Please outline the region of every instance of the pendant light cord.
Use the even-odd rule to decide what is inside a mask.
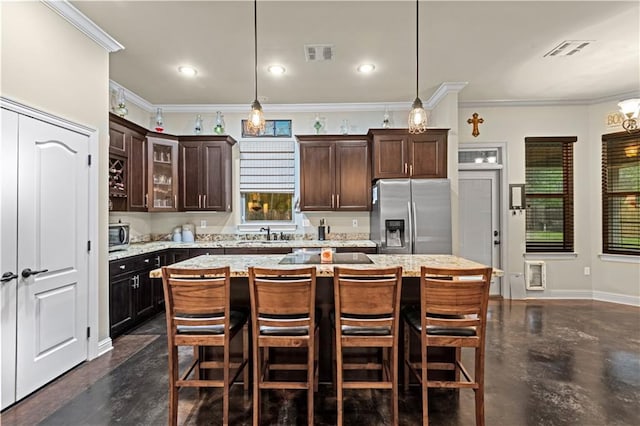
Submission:
[[[419,0],[416,0],[416,98],[418,98],[419,88],[418,89],[419,83],[418,85],[419,77]]]
[[[254,0],[254,71],[255,93],[255,100],[257,100],[257,73],[258,75],[257,68],[257,0]]]

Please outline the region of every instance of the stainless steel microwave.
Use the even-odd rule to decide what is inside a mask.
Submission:
[[[129,248],[130,238],[130,233],[129,224],[119,223],[110,223],[109,226],[109,251],[123,250]]]

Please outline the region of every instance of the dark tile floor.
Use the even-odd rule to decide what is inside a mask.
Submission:
[[[598,302],[578,301],[511,302],[491,301],[487,342],[485,411],[487,425],[640,425],[640,308]],[[1,425],[111,425],[161,425],[167,422],[167,363],[164,316],[157,316],[128,335],[115,339],[113,352],[80,366],[1,414]],[[437,390],[430,394],[430,419],[432,425],[474,425],[473,391],[450,392]],[[388,425],[388,397],[383,391],[345,391],[345,425]],[[219,424],[221,417],[221,394],[219,390],[199,392],[189,389],[180,393],[180,422],[189,425]],[[291,391],[265,394],[263,423],[271,425],[297,425],[306,423],[305,394]],[[331,386],[320,386],[316,401],[316,424],[327,425],[335,424],[335,399]],[[419,391],[413,389],[400,396],[400,424],[415,425],[420,423],[421,409]],[[232,388],[231,424],[251,424],[251,401],[245,398],[240,385]]]

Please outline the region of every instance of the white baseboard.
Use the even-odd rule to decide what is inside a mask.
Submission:
[[[109,336],[108,338],[104,339],[98,343],[98,356],[100,356],[112,350],[113,348],[112,344],[112,340]]]
[[[640,307],[640,296],[633,296],[607,292],[598,291],[576,290],[554,290],[537,293],[531,291],[527,291],[526,296],[516,298],[512,297],[511,300],[558,300],[562,299],[567,300],[593,300],[636,306]]]
[[[629,305],[636,306],[640,307],[640,296],[633,296],[607,292],[597,291],[593,291],[593,299],[596,300]]]

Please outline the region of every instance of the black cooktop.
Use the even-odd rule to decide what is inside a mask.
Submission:
[[[320,253],[306,252],[300,252],[296,253],[291,253],[286,255],[278,264],[321,264]],[[363,253],[358,252],[354,253],[333,253],[333,262],[330,264],[369,264],[373,263],[369,257]]]

